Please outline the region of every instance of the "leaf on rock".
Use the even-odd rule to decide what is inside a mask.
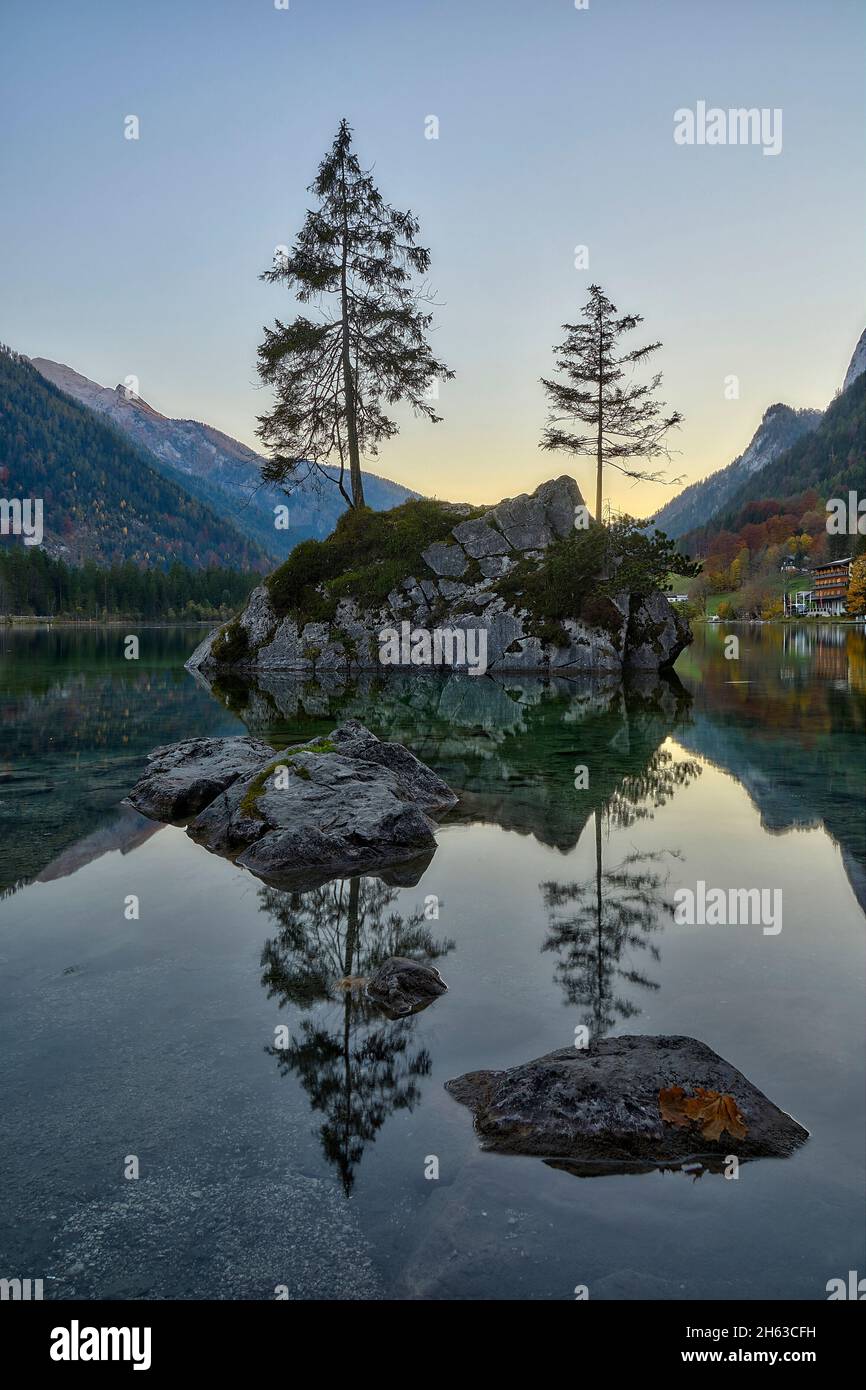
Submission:
[[[659,1090],[659,1107],[662,1121],[680,1127],[685,1126],[692,1122],[700,1126],[702,1138],[718,1141],[726,1130],[732,1137],[740,1139],[747,1135],[747,1127],[733,1096],[698,1086],[694,1086],[695,1096],[687,1096],[683,1087],[677,1085]]]
[[[680,1127],[687,1126],[690,1121],[685,1109],[686,1093],[681,1086],[676,1085],[659,1091],[659,1105],[662,1121]]]
[[[725,1130],[735,1138],[744,1138],[747,1133],[747,1128],[733,1096],[695,1086],[696,1096],[686,1102],[685,1108],[688,1116],[701,1126],[702,1137],[717,1141]]]

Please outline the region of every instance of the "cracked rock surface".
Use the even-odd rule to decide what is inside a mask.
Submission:
[[[442,780],[402,745],[382,742],[359,722],[351,719],[326,736],[278,752],[261,741],[247,737],[190,740],[155,750],[148,768],[128,797],[138,811],[157,820],[192,818],[186,833],[212,851],[226,855],[271,882],[325,882],[328,878],[370,872],[430,856],[435,849],[435,812],[445,812],[458,798]]]

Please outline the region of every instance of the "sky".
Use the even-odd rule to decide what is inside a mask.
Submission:
[[[289,291],[257,280],[279,244],[291,244],[311,201],[307,189],[343,115],[354,125],[357,152],[389,202],[418,214],[437,298],[433,351],[457,372],[440,390],[437,426],[397,410],[401,431],[369,466],[435,497],[490,503],[568,471],[594,499],[594,462],[538,449],[547,409],[539,377],[552,371],[552,350],[597,281],[621,311],[645,316],[634,342],[661,340],[662,399],[685,416],[668,472],[689,483],[730,462],[744,448],[770,403],[825,407],[839,386],[866,319],[864,272],[866,5],[860,0],[626,0],[457,0],[287,0],[155,0],[133,5],[83,0],[0,0],[0,339],[25,354],[55,359],[110,387],[134,375],[144,398],[166,415],[205,420],[255,447],[255,420],[271,403],[254,370],[263,325],[293,313]],[[768,156],[760,145],[676,143],[674,112],[751,106],[782,113],[782,151]],[[646,516],[679,489],[628,481],[610,472],[604,494],[615,508]],[[123,138],[128,115],[139,118],[139,139]],[[574,264],[578,246],[587,247],[588,266]]]

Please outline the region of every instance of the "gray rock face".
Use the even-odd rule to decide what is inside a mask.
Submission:
[[[460,578],[465,572],[468,564],[466,554],[459,544],[449,546],[442,542],[436,542],[422,553],[422,557],[437,576],[444,576],[450,578]]]
[[[542,550],[549,544],[555,534],[548,520],[544,504],[539,498],[522,495],[514,499],[507,499],[494,508],[491,517],[513,548],[521,551]]]
[[[633,601],[628,620],[625,642],[625,664],[629,669],[654,671],[671,664],[692,640],[689,626],[682,617],[668,602],[663,593],[657,592],[639,601]]]
[[[502,556],[510,554],[512,547],[502,534],[481,517],[461,523],[454,528],[453,534],[468,555],[474,558],[480,559],[492,556]]]
[[[808,1136],[807,1131],[760,1092],[743,1074],[699,1040],[682,1036],[628,1036],[605,1038],[589,1049],[565,1048],[506,1071],[478,1071],[445,1083],[450,1095],[472,1109],[483,1149],[500,1153],[531,1155],[589,1165],[631,1164],[677,1164],[692,1156],[734,1154],[740,1159],[789,1156]],[[748,1130],[744,1138],[723,1131],[719,1140],[705,1139],[695,1125],[680,1127],[661,1120],[658,1091],[677,1085],[693,1095],[695,1086],[733,1096]]]
[[[247,737],[194,739],[158,748],[149,755],[147,771],[130,793],[128,799],[137,811],[153,819],[165,821],[182,820],[196,814],[235,782],[253,776],[263,764],[274,757],[273,748],[259,740]]]
[[[391,957],[381,965],[367,984],[366,991],[369,997],[395,1016],[416,1012],[430,1004],[436,998],[448,990],[437,969],[431,965],[402,957]]]
[[[626,667],[656,671],[671,666],[692,635],[661,593],[642,601],[626,593],[612,601],[622,614],[621,625],[593,626],[575,616],[562,622],[567,640],[561,642],[537,635],[541,624],[522,606],[520,593],[503,598],[494,586],[521,561],[542,563],[546,546],[572,533],[576,508],[584,502],[575,480],[565,476],[543,483],[533,494],[503,500],[481,517],[466,518],[467,508],[454,506],[453,542],[435,541],[422,554],[428,573],[408,574],[394,587],[379,610],[361,610],[353,598],[341,599],[333,624],[308,623],[302,628],[290,617],[279,618],[271,604],[266,584],[254,590],[239,620],[248,637],[247,651],[236,670],[310,672],[317,675],[379,668],[380,633],[404,623],[427,630],[462,629],[472,634],[474,658],[461,659],[449,641],[447,658],[432,656],[424,669],[448,664],[452,669],[479,672],[478,651],[485,650],[484,669],[494,672],[620,672]],[[221,669],[213,654],[214,633],[195,650],[187,666],[204,674]]]
[[[129,799],[137,809],[157,820],[195,816],[186,833],[213,851],[230,857],[269,881],[305,880],[306,884],[348,874],[371,872],[431,854],[435,847],[434,823],[429,813],[450,809],[458,800],[445,783],[401,745],[381,742],[358,721],[348,721],[331,735],[278,753],[267,745],[248,738],[201,739],[159,749]]]

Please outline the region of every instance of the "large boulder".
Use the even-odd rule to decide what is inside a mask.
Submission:
[[[198,738],[156,748],[149,756],[147,770],[128,796],[129,801],[141,814],[160,821],[181,821],[195,815],[235,782],[255,775],[274,755],[273,748],[257,739],[246,737]]]
[[[435,825],[430,815],[450,809],[458,800],[448,786],[401,744],[383,743],[361,724],[351,719],[327,736],[278,752],[252,738],[196,739],[155,751],[147,771],[128,797],[137,810],[158,820],[194,817],[186,833],[213,851],[226,855],[271,882],[305,881],[305,886],[334,877],[377,871],[430,855],[435,848]]]
[[[643,598],[632,598],[625,641],[625,666],[634,671],[655,671],[672,666],[677,657],[692,641],[692,635],[688,624],[678,611],[673,608],[660,591]]]
[[[452,1097],[472,1109],[483,1149],[497,1153],[530,1155],[580,1164],[677,1164],[691,1157],[736,1155],[738,1159],[789,1156],[808,1136],[807,1131],[766,1097],[741,1072],[699,1040],[686,1036],[625,1036],[603,1039],[587,1049],[565,1048],[505,1071],[473,1071],[445,1084]],[[688,1097],[697,1094],[697,1087],[733,1097],[746,1133],[723,1131],[718,1138],[706,1138],[699,1124],[666,1122],[660,1109],[659,1092],[679,1085]]]

